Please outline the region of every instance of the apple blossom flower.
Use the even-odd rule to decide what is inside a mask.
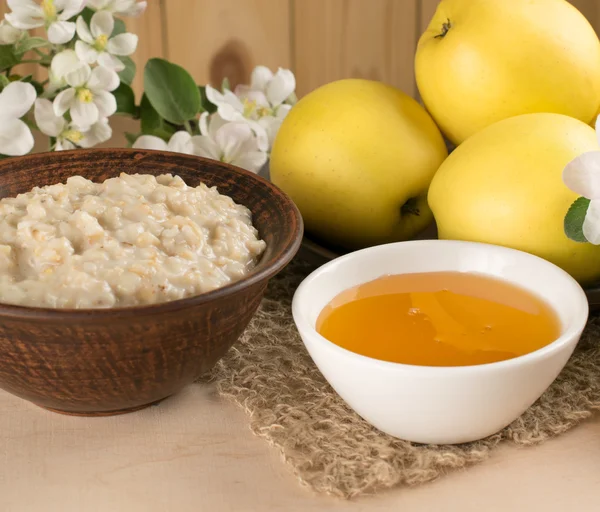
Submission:
[[[584,153],[573,160],[566,166],[563,172],[563,180],[567,187],[581,196],[590,200],[589,205],[584,220],[582,230],[587,241],[595,245],[600,245],[600,150],[598,151],[591,151]],[[600,116],[598,116],[595,126],[599,143],[600,145]]]
[[[210,116],[206,111],[201,115],[199,124],[201,135],[192,137],[195,155],[213,159],[237,166],[256,173],[267,162],[267,153],[260,149],[258,140],[251,128],[247,123],[240,121],[231,122],[224,119],[217,113]]]
[[[20,119],[30,110],[36,98],[36,90],[31,84],[22,82],[10,82],[3,90],[0,94],[0,154],[11,156],[19,156],[29,153],[33,147],[34,141],[32,134],[27,124]]]
[[[24,31],[14,27],[9,23],[5,20],[0,20],[0,45],[10,45],[14,44],[24,35]]]
[[[78,147],[92,147],[110,139],[112,135],[112,130],[109,125],[107,119],[102,119],[87,129],[82,129],[73,123],[68,121],[64,116],[58,116],[55,114],[52,102],[46,99],[38,98],[35,103],[34,114],[36,123],[41,132],[56,139],[55,151],[75,149]]]
[[[220,116],[227,121],[246,121],[256,133],[262,150],[270,147],[279,128],[295,100],[294,91],[296,86],[295,77],[291,71],[280,68],[275,75],[267,68],[263,66],[257,66],[252,72],[251,85],[238,85],[234,92],[227,90],[220,92],[209,85],[206,86],[206,95],[209,101],[215,105]]]
[[[138,36],[130,33],[125,33],[110,37],[114,29],[114,17],[109,11],[100,11],[93,14],[89,28],[82,16],[77,18],[77,34],[80,39],[75,44],[75,51],[80,60],[89,64],[95,63],[118,72],[124,70],[125,66],[117,56],[128,56],[135,52],[138,42]]]
[[[8,0],[8,5],[12,12],[5,15],[5,19],[16,29],[28,30],[40,27],[46,27],[49,41],[54,44],[65,44],[72,40],[75,34],[76,24],[67,20],[78,14],[84,9],[86,0],[42,0],[39,4],[33,0]]]
[[[150,135],[143,135],[138,138],[132,147],[138,149],[143,149],[165,151],[175,152],[187,154],[193,154],[192,136],[186,131],[177,131],[170,139],[168,143],[158,137]]]
[[[97,11],[106,11],[117,15],[137,17],[143,13],[147,6],[147,1],[127,0],[88,0],[88,7]]]
[[[65,112],[70,111],[71,118],[76,125],[86,129],[96,123],[102,118],[106,118],[114,114],[117,108],[115,96],[110,93],[119,86],[120,81],[118,75],[112,70],[99,66],[93,69],[86,65],[67,74],[65,80],[70,87],[59,93],[54,100],[54,111],[57,116],[63,116]]]

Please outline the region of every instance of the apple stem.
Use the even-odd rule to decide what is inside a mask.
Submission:
[[[451,20],[447,19],[447,21],[442,25],[442,29],[441,33],[435,36],[435,38],[444,38],[452,26]]]
[[[401,216],[407,215],[411,215],[420,216],[420,210],[417,205],[418,201],[417,198],[409,198],[401,207]]]

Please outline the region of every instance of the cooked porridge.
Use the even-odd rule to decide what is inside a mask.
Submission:
[[[98,184],[79,176],[69,178],[66,183],[36,188],[18,197],[0,199],[0,303],[53,308],[106,308],[166,302],[196,295],[219,288],[243,277],[251,270],[266,247],[252,224],[250,210],[208,186],[189,187],[180,177],[167,174],[159,176],[122,174]]]

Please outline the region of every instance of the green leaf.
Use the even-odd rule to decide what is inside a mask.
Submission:
[[[133,145],[136,141],[139,138],[140,134],[135,134],[127,132],[124,133],[125,137],[128,143],[128,147],[132,147]]]
[[[144,93],[140,106],[141,130],[143,135],[153,135],[161,138],[167,142],[177,129],[165,122],[154,108]]]
[[[125,64],[125,69],[117,74],[120,78],[121,82],[125,82],[126,84],[131,85],[134,79],[136,72],[136,65],[134,61],[130,57],[126,56],[117,57],[123,62],[124,66]]]
[[[15,55],[13,51],[13,45],[0,45],[0,71],[3,71],[12,67],[19,63],[19,59]]]
[[[127,84],[122,82],[119,86],[113,93],[115,97],[117,104],[117,114],[124,114],[134,116],[137,114],[137,107],[135,103],[135,95],[131,87]]]
[[[3,74],[0,74],[0,91],[4,89],[10,82],[8,78]]]
[[[38,37],[28,37],[19,40],[15,43],[14,48],[14,53],[19,56],[20,56],[28,51],[38,48],[47,47],[51,46],[51,43],[45,39]]]
[[[583,233],[583,225],[588,208],[591,200],[581,197],[572,203],[564,219],[564,230],[567,237],[572,240],[578,242],[588,242]]]
[[[221,88],[223,92],[226,90],[231,90],[229,79],[226,76],[222,81]]]
[[[115,22],[113,31],[111,35],[111,37],[127,32],[126,25],[124,21],[120,19],[116,18],[115,17]]]
[[[192,119],[200,112],[201,106],[200,92],[191,75],[182,67],[159,58],[153,58],[147,62],[144,73],[144,89],[149,101],[162,118],[174,124],[181,125]]]
[[[211,103],[208,99],[206,95],[206,87],[204,86],[199,86],[199,90],[201,98],[201,110],[204,111],[209,112],[207,113],[211,114],[217,111],[217,106]]]

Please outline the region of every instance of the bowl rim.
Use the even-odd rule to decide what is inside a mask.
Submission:
[[[309,274],[297,288],[292,301],[292,314],[296,325],[300,333],[306,332],[312,339],[340,356],[353,359],[358,363],[370,365],[383,370],[392,370],[435,374],[439,377],[442,373],[450,376],[460,373],[483,373],[526,364],[549,357],[577,339],[587,322],[589,315],[589,305],[585,292],[579,283],[569,274],[561,268],[542,258],[523,251],[487,243],[453,240],[436,240],[416,240],[390,243],[366,248],[341,256],[321,266]],[[454,247],[477,246],[489,251],[509,253],[543,266],[568,284],[575,300],[579,302],[579,308],[575,318],[558,338],[552,342],[532,352],[501,361],[476,365],[452,366],[439,366],[417,365],[380,360],[351,351],[332,342],[320,334],[311,324],[302,310],[304,306],[300,303],[306,300],[306,295],[315,282],[322,274],[333,271],[335,267],[351,259],[379,250],[391,250],[395,247],[400,249],[409,246],[422,246],[423,250],[443,245],[447,248]],[[308,345],[302,335],[303,344]]]
[[[160,155],[164,157],[203,163],[207,166],[224,167],[236,174],[244,175],[258,184],[267,188],[274,194],[280,196],[287,205],[295,224],[290,232],[289,242],[278,250],[273,256],[273,263],[260,269],[260,263],[246,276],[239,280],[208,292],[186,298],[154,304],[109,308],[53,308],[33,307],[0,303],[0,318],[8,318],[47,321],[94,321],[111,317],[125,318],[129,317],[160,314],[198,306],[237,292],[271,278],[283,269],[293,258],[301,246],[304,228],[303,220],[298,208],[289,196],[274,184],[255,173],[233,165],[198,156],[166,151],[129,148],[90,148],[57,152],[44,152],[11,158],[0,161],[0,169],[11,167],[16,160],[30,160],[34,165],[36,161],[47,161],[58,154],[62,157],[75,156],[79,159],[89,159],[91,155],[105,153],[143,154],[147,159]]]

